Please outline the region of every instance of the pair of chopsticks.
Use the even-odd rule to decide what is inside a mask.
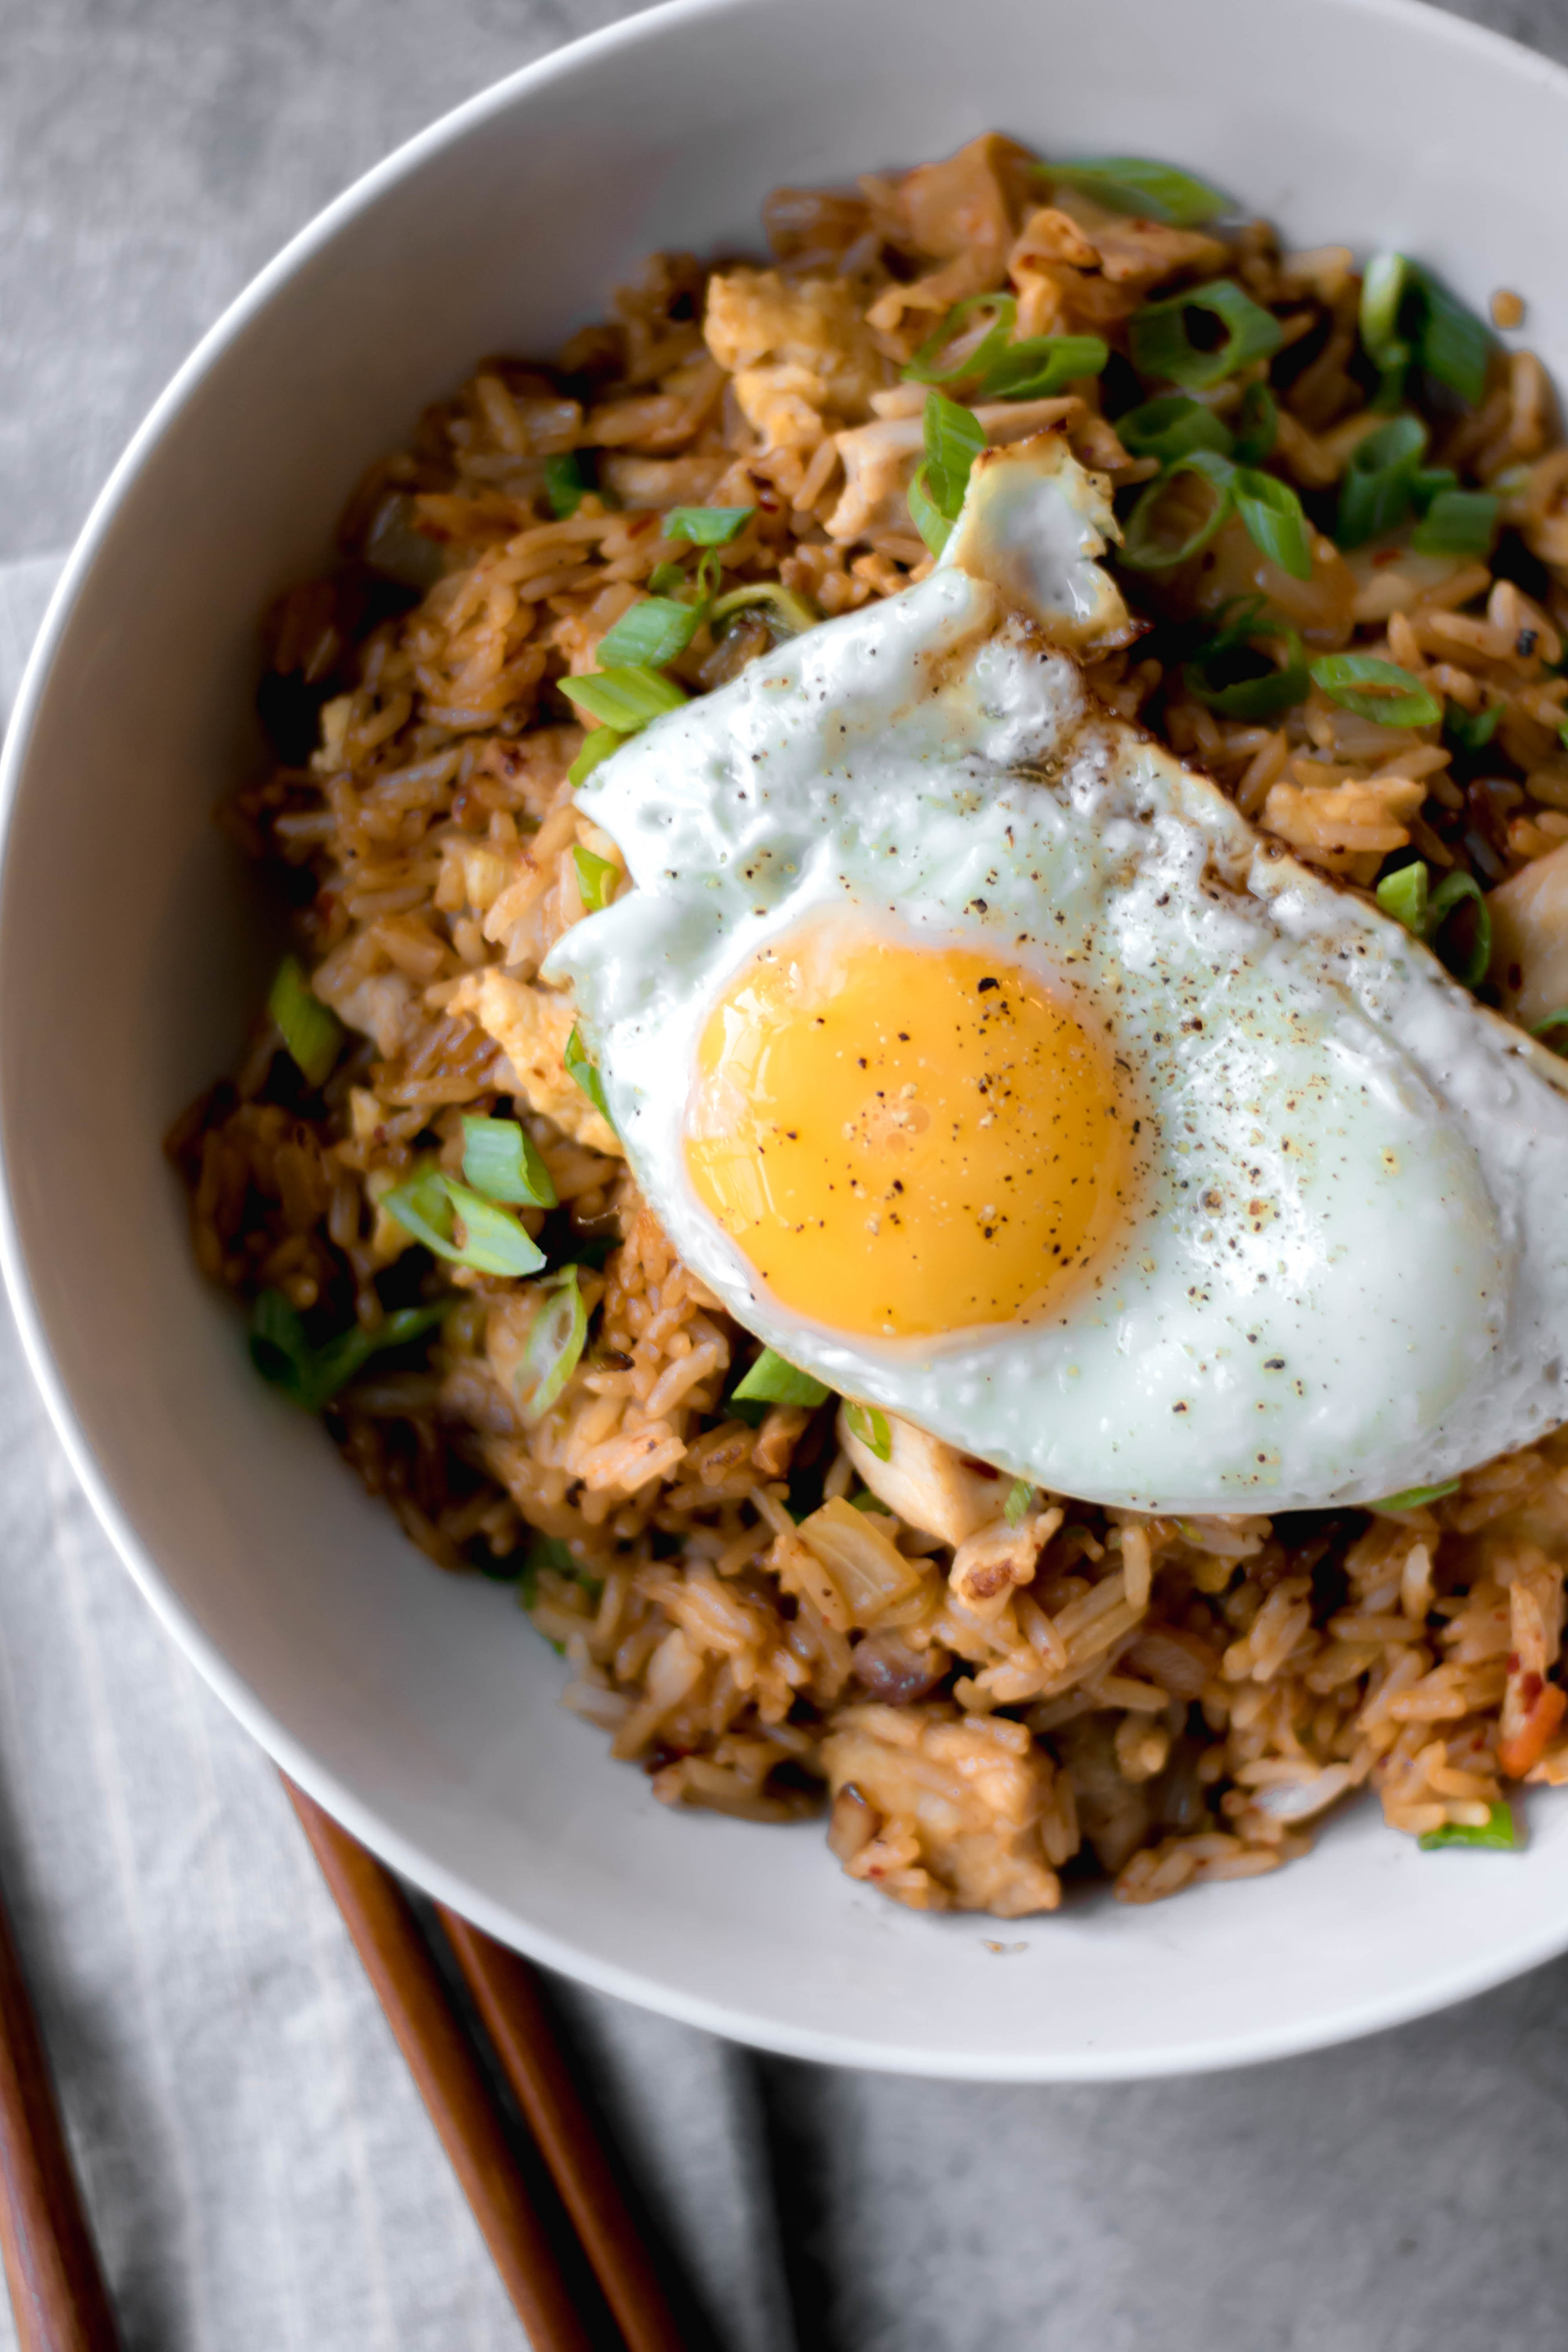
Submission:
[[[522,2182],[479,2059],[449,2006],[440,1973],[407,1898],[390,1872],[285,1776],[284,1785],[535,2352],[592,2352],[592,2345],[552,2242]],[[495,2053],[629,2352],[683,2352],[684,2341],[633,2219],[563,2061],[531,1966],[442,1905],[437,1915]]]
[[[287,1778],[284,1784],[534,2351],[603,2352],[604,2327],[592,2332],[570,2288],[560,2253],[528,2190],[479,2055],[453,2011],[438,1967],[408,1900],[391,1874]],[[531,1967],[442,1906],[440,1925],[489,2037],[500,2070],[519,2105],[627,2352],[683,2352],[684,2338],[556,2042]],[[71,2165],[38,2029],[2,1901],[0,1905],[0,2243],[21,2352],[119,2352],[120,2339]]]

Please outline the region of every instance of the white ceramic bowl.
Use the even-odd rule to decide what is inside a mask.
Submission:
[[[265,271],[183,369],[119,467],[82,538],[43,635],[8,748],[0,959],[0,1125],[8,1188],[5,1262],[36,1371],[95,1507],[155,1611],[247,1726],[304,1785],[399,1868],[518,1947],[602,1988],[773,2048],[862,2064],[997,2078],[1106,2077],[1227,2063],[1319,2044],[1415,2014],[1494,1982],[1568,1944],[1568,1798],[1533,1800],[1527,1855],[1420,1854],[1363,1807],[1278,1876],[1135,1911],[1101,1900],[1018,1926],[902,1913],[841,1876],[814,1826],[785,1832],[668,1810],[556,1702],[563,1670],[500,1587],[437,1574],[347,1473],[323,1435],[256,1381],[232,1310],[198,1280],[159,1137],[171,1115],[231,1059],[274,945],[209,812],[259,750],[249,718],[258,611],[325,553],[338,509],[363,467],[489,350],[550,351],[650,248],[753,247],[764,193],[937,156],[994,125],[1058,153],[1148,152],[1191,165],[1280,223],[1294,242],[1394,243],[1435,262],[1478,306],[1501,282],[1528,296],[1528,337],[1568,380],[1568,297],[1557,239],[1568,209],[1568,77],[1493,37],[1394,0],[683,0],[549,58],[445,120],[351,191]]]

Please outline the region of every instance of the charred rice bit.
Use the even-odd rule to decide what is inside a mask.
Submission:
[[[845,193],[777,192],[764,207],[772,259],[718,268],[662,255],[549,365],[496,357],[364,480],[344,520],[338,568],[285,596],[268,618],[263,707],[280,764],[234,798],[226,822],[298,907],[300,949],[350,1043],[322,1090],[306,1087],[271,1029],[173,1132],[203,1272],[243,1297],[279,1290],[321,1337],[426,1297],[449,1302],[425,1364],[371,1365],[328,1409],[346,1456],[437,1564],[514,1578],[536,1628],[566,1654],[569,1704],[651,1775],[660,1799],[777,1822],[826,1809],[829,1847],[853,1878],[923,1910],[1051,1911],[1069,1874],[1109,1877],[1129,1903],[1277,1868],[1339,1801],[1370,1787],[1398,1830],[1482,1824],[1509,1781],[1568,1782],[1559,1654],[1568,1544],[1568,1440],[1491,1464],[1429,1508],[1169,1521],[1042,1496],[1012,1526],[997,1474],[898,1423],[885,1465],[822,1411],[773,1406],[755,1427],[722,1402],[756,1346],[673,1255],[605,1125],[564,1066],[572,1005],[538,979],[549,946],[584,913],[574,848],[620,865],[615,846],[575,812],[565,773],[584,740],[555,682],[594,668],[600,637],[681,550],[660,527],[675,504],[752,509],[718,561],[727,585],[776,580],[829,616],[897,592],[929,565],[906,507],[926,395],[900,370],[955,299],[1008,288],[1022,335],[1088,331],[1125,350],[1127,318],[1150,296],[1227,271],[1281,320],[1275,467],[1308,496],[1331,489],[1375,417],[1355,357],[1358,281],[1347,251],[1286,256],[1262,224],[1223,237],[1129,220],[1039,179],[1010,142],[985,137],[951,159]],[[1346,556],[1316,532],[1310,582],[1279,572],[1234,523],[1177,575],[1122,577],[1155,633],[1091,673],[1101,698],[1207,765],[1251,818],[1361,890],[1394,849],[1475,873],[1493,896],[1499,1000],[1527,1021],[1568,1001],[1567,457],[1540,363],[1500,352],[1479,407],[1434,418],[1431,460],[1500,495],[1506,566],[1376,544]],[[465,1111],[523,1118],[562,1205],[522,1213],[555,1262],[577,1255],[590,1344],[550,1410],[527,1421],[513,1379],[541,1305],[540,1286],[435,1264],[382,1205],[420,1152],[459,1172]],[[1194,697],[1159,628],[1263,593],[1316,654],[1352,646],[1399,663],[1466,713],[1499,713],[1484,755],[1459,754],[1437,729],[1386,729],[1313,693],[1278,721],[1243,724]],[[1123,449],[1092,379],[1055,398],[981,407],[993,440],[1057,424],[1118,489],[1156,470]],[[692,693],[720,686],[770,643],[755,612],[719,636],[704,625],[674,670]],[[1258,361],[1208,397],[1228,415],[1268,364]],[[571,512],[552,509],[567,457],[587,486]]]

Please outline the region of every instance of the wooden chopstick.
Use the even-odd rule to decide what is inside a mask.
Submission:
[[[70,2162],[44,2048],[4,1905],[0,1900],[0,2245],[21,2352],[119,2352],[119,2335]]]
[[[439,1918],[508,2081],[521,2108],[630,2352],[684,2352],[685,2342],[645,2246],[560,2051],[534,1970],[527,1961],[444,1906],[437,1906]]]
[[[453,2012],[437,1966],[411,1906],[390,1872],[284,1775],[285,1786],[534,2351],[595,2352],[551,2242],[522,2181],[481,2066]]]

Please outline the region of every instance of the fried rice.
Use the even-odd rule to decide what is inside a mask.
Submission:
[[[347,1039],[323,1085],[307,1080],[271,1022],[172,1133],[203,1273],[245,1299],[283,1298],[315,1349],[424,1302],[442,1307],[434,1328],[374,1355],[325,1405],[336,1443],[437,1567],[505,1578],[569,1665],[565,1697],[668,1801],[776,1823],[826,1811],[828,1845],[849,1874],[911,1906],[1021,1915],[1057,1907],[1065,1880],[1107,1878],[1129,1903],[1276,1869],[1354,1791],[1375,1790],[1391,1826],[1413,1834],[1490,1833],[1510,1783],[1568,1780],[1559,1654],[1568,1546],[1568,1433],[1470,1473],[1454,1492],[1407,1507],[1171,1520],[1047,1496],[960,1544],[939,1539],[946,1492],[1000,1474],[931,1443],[877,1511],[827,1404],[743,1413],[727,1402],[757,1346],[673,1255],[606,1122],[565,1065],[573,1006],[537,978],[550,945],[584,913],[578,846],[619,868],[616,846],[576,813],[567,771],[584,740],[558,681],[594,670],[598,640],[688,549],[663,528],[679,505],[751,510],[717,558],[725,587],[774,582],[823,617],[895,593],[930,567],[907,505],[926,390],[902,372],[955,303],[1005,289],[1022,337],[1087,332],[1110,343],[1108,367],[1050,398],[979,404],[993,441],[1058,427],[1127,504],[1160,465],[1124,447],[1114,421],[1161,387],[1131,368],[1128,323],[1149,299],[1226,277],[1279,321],[1280,345],[1203,396],[1223,420],[1266,380],[1279,413],[1268,469],[1299,491],[1313,525],[1311,579],[1292,579],[1233,520],[1188,564],[1117,578],[1149,634],[1089,670],[1095,694],[1206,769],[1255,823],[1357,891],[1405,857],[1475,878],[1493,907],[1510,1011],[1539,1021],[1568,985],[1568,454],[1540,362],[1496,345],[1479,402],[1418,390],[1435,461],[1501,501],[1491,555],[1416,553],[1400,532],[1344,554],[1323,531],[1355,448],[1386,421],[1358,330],[1363,283],[1347,248],[1286,253],[1268,226],[1176,227],[1114,211],[989,136],[949,160],[837,192],[776,191],[763,212],[772,257],[742,265],[662,253],[549,363],[494,357],[360,486],[342,523],[340,560],[268,615],[262,707],[279,763],[226,803],[225,823],[288,897],[312,989]],[[521,1213],[553,1265],[575,1261],[589,1339],[560,1395],[531,1420],[514,1381],[542,1286],[435,1260],[383,1204],[424,1155],[460,1174],[464,1113],[521,1118],[561,1204]],[[1230,717],[1191,657],[1194,628],[1250,596],[1313,655],[1348,647],[1394,662],[1440,697],[1458,725],[1388,727],[1312,691],[1269,719]],[[696,635],[673,673],[696,694],[728,681],[773,641],[763,601]]]

